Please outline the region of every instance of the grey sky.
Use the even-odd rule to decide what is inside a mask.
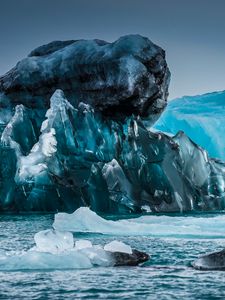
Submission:
[[[225,0],[118,0],[18,0],[0,0],[0,74],[3,74],[29,53],[33,48],[53,40],[77,39],[82,38],[88,39],[97,38],[113,41],[123,34],[138,33],[148,37],[166,50],[168,63],[172,74],[170,89],[170,98],[185,95],[192,95],[212,91],[225,89]]]

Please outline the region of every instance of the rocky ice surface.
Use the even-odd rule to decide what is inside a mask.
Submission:
[[[225,161],[225,141],[224,137],[225,129],[225,91],[217,92],[196,96],[187,96],[171,101],[169,101],[166,109],[154,126],[158,130],[167,132],[172,134],[176,134],[180,130],[184,131],[193,141],[205,149],[211,157],[214,157]]]
[[[132,35],[121,38],[113,43],[107,43],[99,40],[85,41],[54,42],[36,49],[26,58],[17,64],[16,67],[0,78],[0,134],[1,138],[0,149],[0,211],[59,211],[72,212],[82,206],[88,206],[94,211],[102,213],[159,212],[218,210],[225,208],[225,164],[221,161],[209,158],[207,152],[201,148],[180,131],[174,136],[169,136],[163,133],[149,130],[166,105],[170,75],[165,59],[165,52],[147,39],[137,35]]]
[[[33,270],[41,270],[80,269],[90,268],[100,266],[104,267],[123,266],[136,266],[149,260],[149,255],[143,252],[133,249],[128,245],[116,240],[109,243],[104,246],[98,245],[93,245],[89,240],[78,240],[74,239],[73,234],[69,232],[61,231],[50,229],[49,229],[36,233],[34,239],[36,245],[27,251],[7,253],[0,252],[0,271]]]

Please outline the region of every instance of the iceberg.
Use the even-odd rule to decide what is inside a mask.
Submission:
[[[162,237],[169,238],[197,238],[204,239],[217,238],[225,239],[225,234],[224,230],[225,222],[225,215],[209,215],[208,217],[192,216],[176,216],[154,215],[146,215],[134,218],[124,219],[120,219],[116,221],[105,219],[95,213],[86,207],[81,207],[72,214],[62,213],[56,213],[53,227],[57,230],[64,231],[88,233],[96,233],[117,236],[130,236],[145,235],[158,238]],[[112,248],[115,245],[120,247],[120,244],[114,242],[106,247]]]
[[[156,212],[215,211],[225,209],[225,165],[222,161],[210,158],[207,152],[190,139],[184,132],[179,131],[173,136],[150,129],[165,108],[167,102],[170,73],[165,58],[165,51],[147,39],[138,35],[131,35],[123,37],[112,43],[97,40],[89,41],[77,41],[55,42],[37,48],[10,71],[0,78],[0,107],[2,108],[0,116],[0,211],[22,212],[26,211],[73,212],[81,206],[90,207],[94,212],[119,214],[140,213],[145,211]]]
[[[121,266],[136,266],[149,260],[149,255],[143,252],[138,251],[123,243],[118,241],[113,241],[107,244],[103,247],[100,245],[93,245],[89,240],[74,240],[72,232],[60,231],[52,229],[45,230],[35,234],[34,238],[36,246],[26,251],[19,252],[15,251],[5,253],[0,251],[0,271],[46,270],[85,269],[100,266],[106,267]]]
[[[180,130],[184,131],[186,135],[190,137],[195,143],[199,145],[207,151],[211,157],[214,157],[225,161],[225,143],[224,139],[225,117],[225,91],[221,91],[197,96],[187,96],[170,101],[169,101],[166,109],[154,126],[155,129],[173,134],[175,134]]]
[[[48,230],[41,231],[35,234],[34,238],[35,244],[36,242],[36,247],[35,249],[40,252],[48,252],[53,253],[53,254],[62,252],[67,250],[71,250],[74,246],[74,242],[73,235],[71,232],[67,232],[63,231],[64,232],[52,230],[46,229]]]
[[[132,248],[128,245],[124,244],[123,242],[117,241],[113,241],[109,243],[104,246],[104,250],[106,251],[113,252],[113,253],[116,252],[121,252],[123,253],[132,254]]]
[[[64,211],[71,212],[82,206],[89,206],[95,211],[102,213],[119,213],[142,212],[147,206],[151,212],[206,210],[219,210],[225,208],[225,164],[220,161],[209,158],[207,152],[199,147],[182,132],[172,137],[160,132],[156,133],[146,128],[145,123],[140,117],[131,116],[122,123],[111,119],[106,119],[89,105],[81,102],[77,108],[73,107],[66,98],[62,90],[56,90],[50,100],[50,106],[41,125],[39,133],[35,135],[32,120],[28,110],[22,106],[17,107],[11,120],[6,126],[2,134],[0,148],[10,161],[5,170],[0,168],[0,176],[2,184],[0,199],[1,210],[34,211]],[[3,165],[7,162],[0,159]]]

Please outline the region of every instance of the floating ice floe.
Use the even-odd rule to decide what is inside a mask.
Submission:
[[[68,232],[59,231],[52,229],[37,232],[34,238],[36,245],[29,250],[18,253],[8,253],[0,252],[0,270],[9,270],[13,271],[18,270],[35,270],[39,269],[43,270],[60,269],[77,269],[90,268],[96,266],[108,267],[126,265],[137,265],[148,260],[149,256],[142,252],[136,250],[132,250],[130,246],[118,241],[111,242],[103,247],[100,245],[93,245],[89,240],[80,240],[74,241],[72,233]]]
[[[118,241],[113,241],[109,243],[104,246],[104,250],[106,251],[113,252],[120,252],[130,254],[132,254],[132,249],[131,247],[127,245],[122,242]]]
[[[124,236],[131,235],[146,235],[156,237],[171,237],[180,238],[178,237],[186,238],[225,238],[225,215],[216,215],[208,216],[207,218],[198,216],[183,216],[147,215],[136,218],[117,220],[118,221],[107,220],[101,217],[86,207],[81,207],[71,214],[63,213],[59,213],[55,215],[55,220],[53,224],[53,227],[58,230],[64,230],[74,232],[81,232],[98,233],[112,235],[120,235]]]
[[[71,250],[74,246],[74,242],[73,235],[71,232],[64,232],[52,230],[45,230],[39,232],[35,234],[34,238],[36,245],[34,249],[40,252],[49,252],[54,254],[55,253],[59,253],[67,250]]]

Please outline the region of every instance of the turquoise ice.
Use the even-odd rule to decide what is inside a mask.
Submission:
[[[170,100],[166,109],[154,126],[154,128],[170,133],[175,134],[180,130],[184,131],[193,141],[208,151],[209,156],[225,160],[225,91],[221,91],[197,96],[186,96],[171,101]]]

